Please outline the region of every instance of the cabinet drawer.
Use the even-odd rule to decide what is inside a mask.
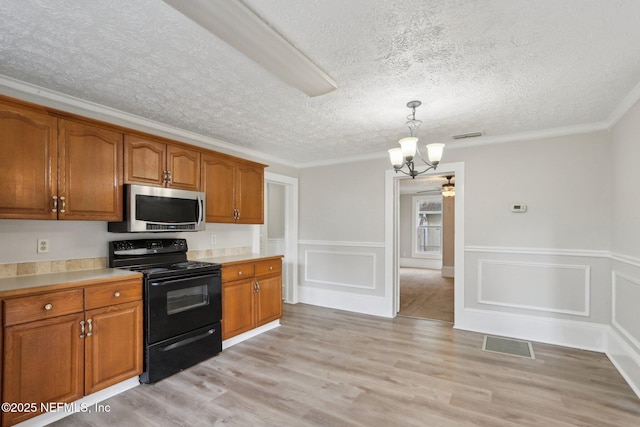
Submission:
[[[128,302],[137,301],[142,299],[142,284],[140,280],[130,281],[105,284],[86,288],[85,305],[87,310]]]
[[[261,261],[256,263],[256,276],[259,276],[273,274],[281,272],[281,259],[274,259],[272,260]]]
[[[226,282],[231,281],[244,279],[248,278],[252,278],[255,274],[254,263],[247,263],[245,264],[240,264],[229,266],[223,266],[222,271],[222,282]]]
[[[74,289],[70,290],[54,292],[10,299],[4,301],[4,325],[7,326],[80,312],[84,311],[83,302],[83,289]]]

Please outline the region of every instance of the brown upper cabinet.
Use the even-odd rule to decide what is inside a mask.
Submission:
[[[179,189],[200,191],[200,152],[178,145],[169,144],[146,137],[127,134],[124,141],[124,165],[125,183],[167,187]]]
[[[0,158],[0,180],[2,187],[0,194],[0,218],[91,220],[122,221],[122,151],[123,137],[122,133],[84,122],[58,118],[43,109],[33,108],[0,100],[0,150],[3,154]]]
[[[113,221],[123,221],[123,183],[137,184],[206,192],[206,222],[222,223],[262,224],[264,220],[263,206],[265,165],[172,141],[40,106],[0,96],[0,219],[51,219]]]
[[[206,222],[226,223],[263,224],[264,220],[263,204],[264,186],[264,165],[256,163],[241,161],[234,158],[213,153],[204,153],[202,159],[202,170],[201,179],[202,189],[206,194]]]

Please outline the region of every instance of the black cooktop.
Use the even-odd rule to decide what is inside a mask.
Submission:
[[[187,260],[188,245],[186,239],[135,239],[109,242],[109,267],[126,269],[143,273],[147,277],[180,276],[198,274],[204,274],[221,269],[221,264],[198,261],[191,261]]]

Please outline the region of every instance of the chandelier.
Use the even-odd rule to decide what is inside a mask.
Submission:
[[[415,119],[415,109],[421,105],[421,101],[416,101],[407,102],[407,107],[412,109],[412,113],[408,115],[406,124],[410,131],[410,136],[402,138],[398,141],[401,147],[388,150],[391,162],[396,172],[401,172],[413,178],[432,169],[435,170],[441,159],[443,154],[444,144],[440,143],[434,143],[426,145],[428,161],[423,159],[417,146],[419,138],[415,136],[417,130],[422,122]],[[414,162],[416,155],[424,162],[427,168],[421,171],[416,170],[416,166]],[[408,171],[402,169],[406,164]]]

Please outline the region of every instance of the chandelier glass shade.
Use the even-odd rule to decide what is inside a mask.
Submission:
[[[418,148],[418,143],[419,139],[415,134],[422,121],[415,119],[415,109],[422,104],[420,101],[410,101],[406,106],[412,109],[412,113],[408,115],[406,124],[410,131],[410,136],[399,139],[400,147],[388,150],[391,162],[396,172],[400,172],[405,174],[414,178],[418,175],[426,172],[431,169],[435,170],[442,157],[445,144],[437,143],[426,145],[428,161],[422,157]],[[418,172],[414,160],[416,156],[425,164],[426,169]],[[405,165],[408,170],[404,170]]]

